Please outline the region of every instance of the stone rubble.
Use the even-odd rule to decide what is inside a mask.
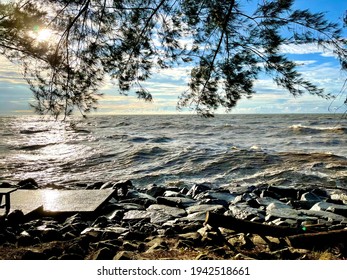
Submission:
[[[276,186],[263,184],[258,186],[229,186],[217,188],[208,184],[197,184],[188,189],[184,187],[167,187],[153,185],[143,188],[136,188],[129,180],[125,182],[97,182],[84,187],[88,189],[100,189],[111,188],[116,189],[115,195],[94,215],[78,213],[68,217],[56,216],[26,220],[19,208],[0,220],[0,251],[9,248],[22,249],[21,259],[112,259],[116,260],[127,259],[180,258],[173,252],[179,252],[183,248],[198,252],[193,258],[200,259],[218,258],[247,259],[299,259],[307,255],[307,251],[284,246],[279,240],[271,242],[271,246],[255,235],[242,234],[221,228],[221,232],[217,232],[204,223],[207,211],[242,219],[270,224],[295,227],[316,226],[326,230],[347,228],[347,190],[325,189],[313,186]],[[18,182],[17,187],[35,189],[40,188],[33,178]],[[347,257],[346,245],[340,253],[340,257]],[[262,250],[256,254],[250,250],[258,247]],[[1,183],[0,187],[8,187],[9,183]]]

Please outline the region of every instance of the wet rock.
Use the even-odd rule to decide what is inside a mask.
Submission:
[[[206,204],[202,204],[200,205],[196,205],[188,207],[186,210],[188,214],[199,213],[213,212],[214,213],[222,213],[227,209],[221,205],[214,205]]]
[[[106,227],[112,224],[112,222],[105,216],[99,216],[92,224],[93,227],[97,227],[102,228]]]
[[[97,189],[101,189],[101,187],[106,183],[102,182],[97,182],[87,185],[86,189],[89,190]]]
[[[166,190],[166,188],[161,186],[153,185],[149,187],[148,188],[145,192],[147,192],[145,193],[155,198],[157,198],[159,196],[163,196],[163,195]]]
[[[161,196],[157,197],[157,202],[158,204],[162,204],[170,206],[182,208],[186,208],[193,205],[197,203],[197,201],[193,199],[184,197],[164,197]]]
[[[215,199],[225,201],[228,203],[229,203],[233,202],[236,197],[236,195],[234,195],[229,192],[224,192],[218,191],[220,192],[214,191],[208,191],[199,194],[194,197],[196,200],[200,200],[208,198],[211,199]]]
[[[146,208],[142,205],[135,203],[130,202],[126,202],[122,201],[123,202],[117,203],[112,205],[115,210],[145,210]]]
[[[208,186],[203,184],[196,184],[188,191],[187,195],[194,198],[197,195],[201,193],[211,189],[212,188]]]

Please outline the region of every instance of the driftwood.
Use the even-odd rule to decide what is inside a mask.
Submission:
[[[299,228],[295,228],[262,224],[261,223],[238,219],[231,216],[225,216],[209,212],[206,214],[205,225],[209,225],[214,228],[222,227],[234,230],[235,232],[244,233],[250,233],[257,234],[266,240],[266,236],[269,236],[281,238],[285,238],[287,244],[294,248],[319,249],[342,243],[347,244],[347,229],[334,230],[318,232],[309,232],[309,228],[304,231]]]
[[[238,219],[231,216],[226,216],[209,212],[207,212],[205,221],[205,225],[209,225],[214,228],[222,227],[234,230],[235,232],[246,233],[254,233],[263,236],[282,237],[286,237],[292,235],[296,235],[303,231],[298,228],[285,227],[281,226],[268,225],[256,222],[245,220]]]
[[[297,248],[314,249],[318,249],[327,248],[333,245],[342,244],[347,244],[347,229],[341,229],[339,230],[334,230],[322,232],[314,233],[308,233],[290,236],[286,238],[287,243],[292,247]]]

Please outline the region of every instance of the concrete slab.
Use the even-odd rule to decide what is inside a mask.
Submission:
[[[108,200],[115,191],[116,190],[111,189],[105,190],[18,190],[11,194],[11,211],[18,209],[22,210],[25,215],[30,213],[42,207],[45,212],[65,213],[69,212],[93,212],[103,203]]]

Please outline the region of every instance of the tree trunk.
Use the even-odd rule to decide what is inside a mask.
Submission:
[[[296,235],[303,231],[298,228],[285,227],[281,226],[268,225],[256,222],[250,222],[252,221],[238,219],[231,216],[227,216],[216,214],[209,211],[206,215],[205,223],[213,227],[222,227],[226,228],[231,229],[237,232],[248,233],[253,233],[257,234],[261,236],[284,237],[292,235]]]

